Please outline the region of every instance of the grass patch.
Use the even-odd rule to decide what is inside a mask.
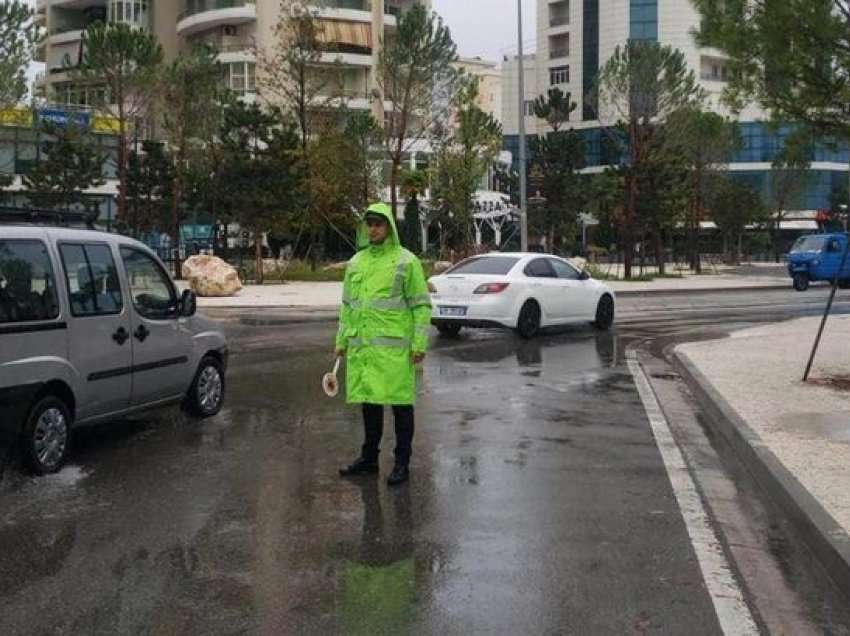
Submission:
[[[600,267],[592,265],[588,265],[586,269],[594,279],[604,281],[620,282],[629,283],[629,282],[638,283],[651,282],[657,279],[682,279],[684,275],[667,273],[663,274],[653,273],[646,273],[635,275],[630,279],[622,279],[615,275],[608,273]]]

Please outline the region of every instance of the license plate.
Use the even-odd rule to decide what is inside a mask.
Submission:
[[[794,266],[792,267],[792,271],[797,272],[808,272],[808,266],[804,265],[797,265],[799,266]]]
[[[467,307],[446,307],[444,306],[439,308],[441,316],[454,317],[465,317],[467,312]]]

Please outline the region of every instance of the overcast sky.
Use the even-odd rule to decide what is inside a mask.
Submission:
[[[504,54],[515,55],[517,51],[517,0],[432,0],[433,9],[444,18],[451,30],[462,56],[471,57],[478,56],[495,61],[501,61]],[[527,51],[534,50],[536,1],[532,0],[523,0],[523,15],[524,45]]]

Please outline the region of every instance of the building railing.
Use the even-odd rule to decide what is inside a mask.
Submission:
[[[570,20],[569,16],[552,16],[550,19],[550,27],[556,27],[570,24]]]
[[[550,50],[550,59],[569,57],[569,48],[555,48]]]
[[[323,5],[322,8],[341,9],[363,11],[368,12],[372,10],[371,0],[332,0]],[[401,13],[400,7],[385,4],[384,11],[385,15],[391,15],[396,17],[400,17]]]
[[[234,8],[238,8],[255,5],[255,0],[186,0],[184,9],[178,17],[178,20],[182,20],[188,17],[209,11]]]

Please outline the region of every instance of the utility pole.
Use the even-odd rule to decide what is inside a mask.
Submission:
[[[527,190],[526,145],[525,116],[525,94],[523,40],[522,13],[522,0],[517,0],[518,14],[518,72],[519,80],[519,165],[520,197],[521,251],[528,252],[528,219]]]

